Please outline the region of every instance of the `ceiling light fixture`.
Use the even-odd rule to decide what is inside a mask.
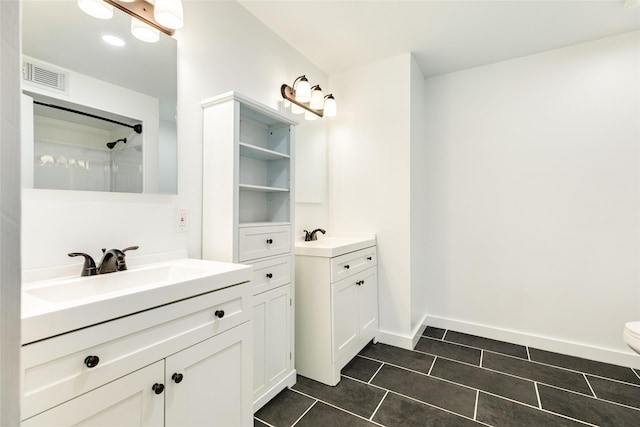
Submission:
[[[155,0],[155,5],[147,0],[77,0],[80,8],[88,14],[101,19],[112,19],[114,7],[147,25],[170,36],[174,34],[176,29],[183,27],[183,9],[181,0]],[[134,35],[142,40],[147,41],[139,37],[134,32]],[[134,26],[132,22],[132,31]]]
[[[320,117],[335,117],[337,112],[335,97],[331,94],[324,96],[319,85],[310,86],[306,77],[303,75],[295,79],[292,85],[283,84],[281,87],[281,94],[283,98],[291,103],[291,112],[294,114],[300,114],[305,112],[305,119],[310,120],[314,120]]]

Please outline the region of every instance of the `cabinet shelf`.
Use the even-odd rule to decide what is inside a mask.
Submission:
[[[254,185],[246,184],[240,184],[239,186],[239,190],[259,192],[273,193],[276,192],[289,192],[289,189],[285,188]]]
[[[289,159],[290,155],[263,148],[253,145],[240,142],[239,144],[240,156],[248,157],[254,159],[268,161],[272,160]]]

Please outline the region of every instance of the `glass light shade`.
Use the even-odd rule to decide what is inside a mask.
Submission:
[[[291,103],[291,112],[294,114],[301,114],[305,112],[307,110],[305,110],[301,107],[293,103]]]
[[[102,40],[107,43],[113,46],[122,47],[120,46],[125,46],[125,42],[120,38],[112,35],[102,35]]]
[[[183,8],[181,0],[156,0],[154,6],[154,18],[162,26],[172,29],[178,29],[183,27]]]
[[[131,33],[138,39],[145,42],[153,43],[159,41],[159,30],[137,19],[132,17],[131,20]]]
[[[311,95],[311,90],[310,85],[307,79],[303,78],[304,79],[299,80],[294,88],[295,92],[295,97],[296,101],[303,103],[310,101]]]
[[[318,116],[315,114],[308,111],[305,111],[305,119],[309,121],[313,121],[318,119]]]
[[[77,2],[80,9],[89,15],[96,18],[105,20],[113,18],[113,5],[108,4],[101,0],[78,0]]]
[[[324,103],[324,96],[319,86],[315,86],[313,90],[311,92],[310,103],[309,107],[316,110],[320,110],[323,109]]]
[[[335,99],[332,95],[330,95],[325,98],[324,103],[324,107],[323,116],[326,117],[335,117],[337,113],[337,107]]]

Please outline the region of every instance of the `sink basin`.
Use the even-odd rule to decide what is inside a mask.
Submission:
[[[113,319],[252,280],[253,273],[251,266],[219,262],[185,258],[134,267],[126,271],[86,277],[63,277],[22,283],[22,344],[28,343]]]
[[[375,236],[359,236],[355,237],[337,236],[324,236],[315,241],[296,241],[295,246],[295,255],[326,257],[333,257],[337,256],[376,245],[376,240]]]
[[[48,281],[24,290],[28,295],[54,303],[61,303],[88,298],[100,298],[110,294],[117,294],[125,291],[129,293],[142,290],[142,288],[173,282],[189,280],[200,275],[206,275],[206,269],[173,264],[153,266],[120,272],[93,276],[72,278]]]

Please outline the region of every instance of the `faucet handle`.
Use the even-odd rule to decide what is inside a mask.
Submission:
[[[130,250],[135,250],[139,249],[139,246],[132,246],[128,247],[124,249],[122,249],[122,251],[123,253]]]
[[[311,237],[312,233],[306,230],[303,230],[303,231],[305,234],[305,239],[303,240],[307,241],[311,241],[312,240]]]
[[[70,257],[82,256],[84,257],[84,261],[81,273],[81,276],[89,276],[97,274],[97,268],[95,262],[91,256],[85,253],[75,252],[66,254]]]

